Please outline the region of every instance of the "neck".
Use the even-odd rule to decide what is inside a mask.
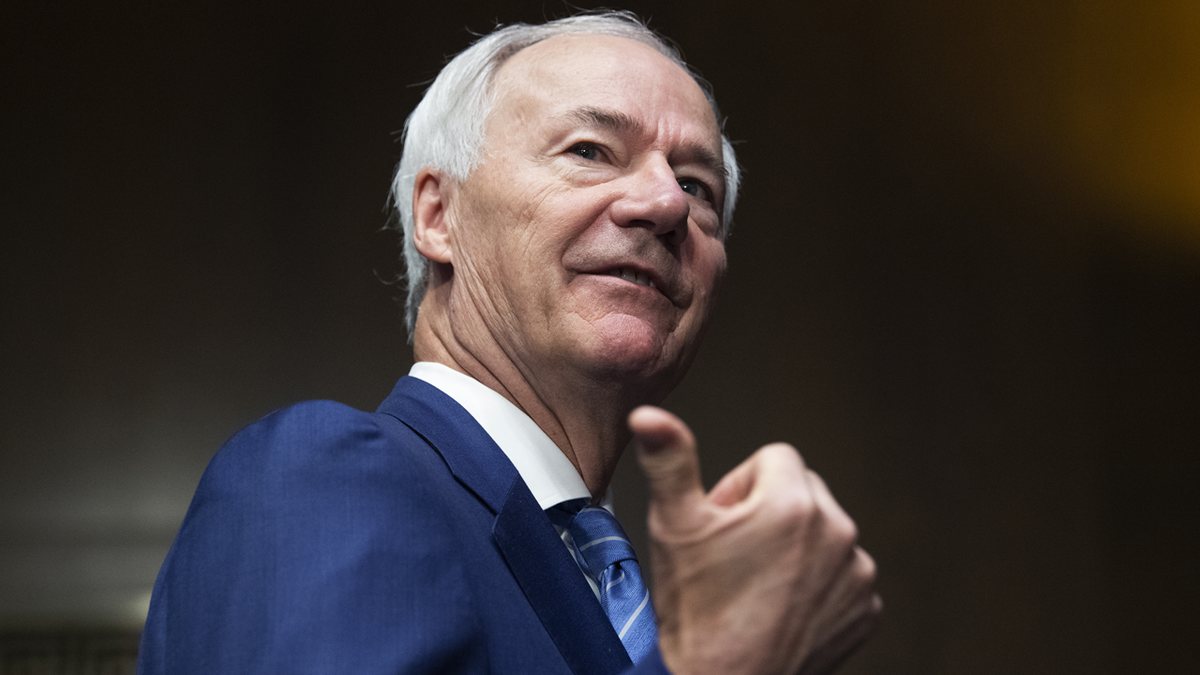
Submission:
[[[486,339],[474,322],[451,319],[451,313],[438,305],[446,288],[431,287],[422,305],[414,336],[414,356],[417,361],[437,362],[470,376],[502,395],[524,412],[542,429],[572,463],[596,501],[604,496],[620,456],[630,437],[626,421],[629,411],[641,403],[656,402],[617,378],[610,380],[594,377],[565,368],[532,368],[511,356],[494,340]]]

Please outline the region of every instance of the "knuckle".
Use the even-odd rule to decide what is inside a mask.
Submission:
[[[877,565],[873,557],[860,548],[856,550],[857,554],[857,570],[859,578],[867,584],[873,584],[877,576]]]
[[[843,514],[831,514],[827,517],[826,528],[826,533],[830,540],[849,549],[856,545],[858,538],[858,530],[857,526],[852,519]]]
[[[782,442],[775,442],[762,447],[759,452],[766,456],[774,462],[787,463],[797,463],[804,464],[797,449],[790,444]]]
[[[818,510],[814,498],[808,490],[797,487],[792,489],[780,491],[770,502],[774,517],[784,523],[806,526],[812,521]]]

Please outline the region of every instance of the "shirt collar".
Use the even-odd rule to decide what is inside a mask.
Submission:
[[[409,375],[433,385],[461,405],[481,426],[511,461],[543,510],[567,500],[590,497],[590,493],[576,469],[558,447],[529,416],[500,394],[471,377],[442,364],[434,362],[416,362],[410,370]],[[602,505],[611,510],[611,492],[609,490]]]

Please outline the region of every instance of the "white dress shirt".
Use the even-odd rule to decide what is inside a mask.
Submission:
[[[503,396],[471,377],[442,364],[433,362],[416,362],[410,370],[408,375],[422,380],[437,388],[463,407],[480,425],[512,463],[542,509],[546,510],[564,501],[592,497],[584,481],[568,458],[538,425],[525,413]],[[576,555],[569,530],[555,526],[598,599],[600,591]],[[612,513],[612,494],[610,488],[600,505]]]

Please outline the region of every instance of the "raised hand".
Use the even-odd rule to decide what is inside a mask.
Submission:
[[[649,530],[660,648],[665,663],[676,675],[727,674],[784,675],[828,673],[865,640],[876,626],[883,605],[874,590],[875,566],[871,557],[856,544],[857,529],[816,473],[808,469],[794,447],[784,444],[766,445],[725,476],[707,495],[702,489],[695,438],[681,419],[659,408],[643,406],[628,416],[640,463],[650,482]]]

